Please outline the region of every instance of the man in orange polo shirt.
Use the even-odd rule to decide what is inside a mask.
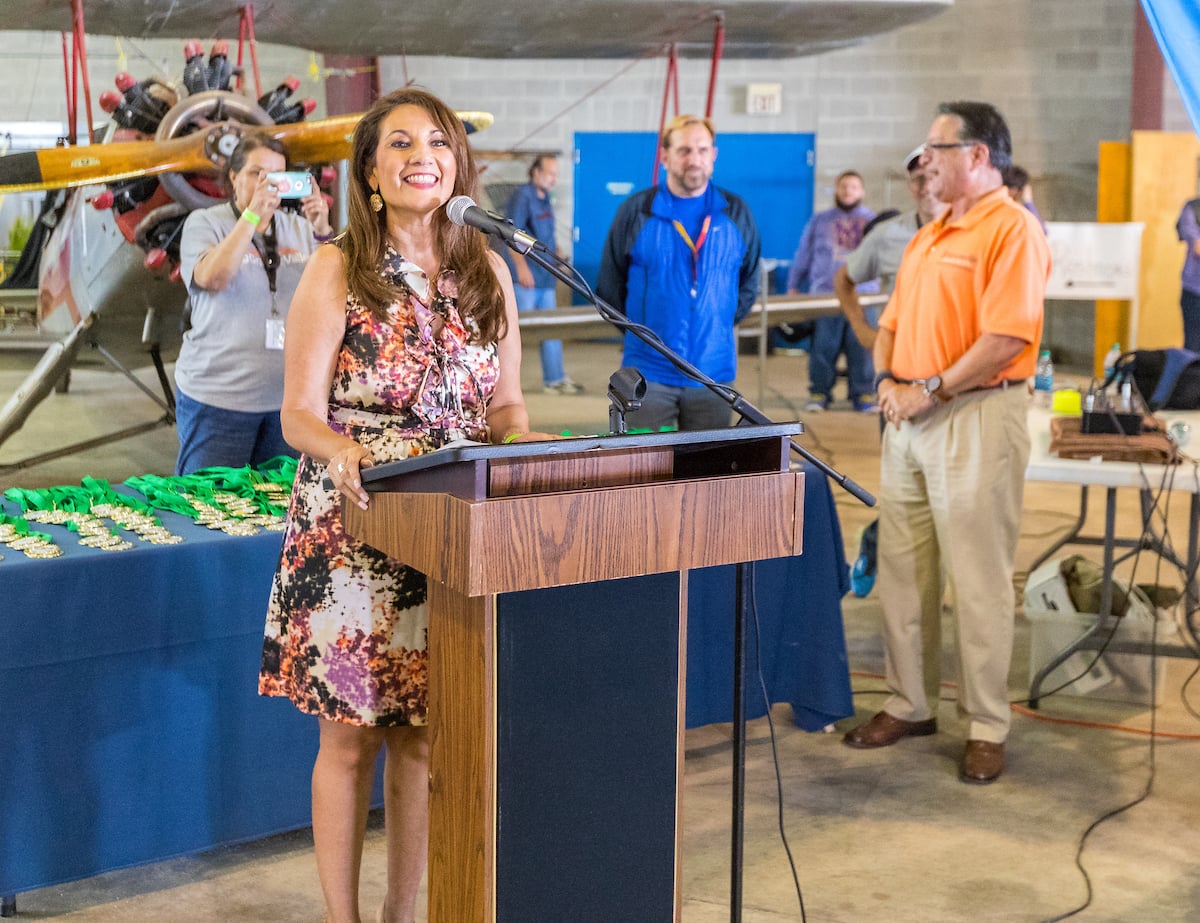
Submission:
[[[887,683],[892,693],[879,713],[843,738],[850,747],[886,747],[905,737],[935,734],[941,675],[941,615],[945,578],[952,586],[957,628],[958,713],[969,722],[960,779],[982,785],[996,780],[1004,769],[1003,749],[1010,722],[1007,679],[1012,650],[1014,615],[1013,568],[1030,442],[1026,422],[1028,387],[1042,333],[1044,293],[1050,270],[1049,248],[1035,217],[1008,196],[1001,173],[1011,162],[1011,135],[1000,113],[984,102],[941,104],[926,141],[922,164],[933,194],[950,209],[920,230],[905,250],[892,298],[882,316],[875,351],[880,409],[888,421],[882,448],[878,583],[883,609]]]

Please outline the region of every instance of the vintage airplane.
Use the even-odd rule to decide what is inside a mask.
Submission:
[[[102,438],[104,442],[174,421],[172,390],[164,366],[178,344],[184,291],[177,279],[178,233],[189,211],[219,201],[214,180],[242,130],[251,124],[281,139],[292,163],[318,166],[344,157],[357,115],[306,121],[308,109],[282,92],[255,98],[233,88],[227,50],[218,42],[206,61],[190,46],[182,79],[174,83],[125,77],[100,102],[114,120],[101,143],[24,152],[0,157],[0,192],[63,189],[44,214],[43,234],[23,257],[25,288],[0,287],[0,348],[45,349],[41,360],[0,410],[0,445],[20,428],[39,401],[69,380],[69,370],[86,344],[162,405],[163,417]],[[244,40],[249,18],[250,38],[338,54],[379,55],[399,52],[484,57],[631,57],[653,53],[673,42],[681,55],[709,54],[710,45],[695,40],[716,15],[722,23],[724,54],[735,57],[793,56],[838,48],[945,10],[954,0],[735,0],[718,13],[713,5],[689,0],[668,4],[629,0],[579,0],[548,16],[544,7],[519,0],[475,0],[435,5],[397,4],[376,0],[349,5],[335,0],[276,0],[262,9],[232,0],[151,0],[140,5],[76,0],[8,0],[7,21],[26,29],[59,31],[73,24],[80,41],[85,10],[90,32],[155,38],[239,33]],[[0,466],[0,471],[26,466],[97,444],[92,440]],[[147,388],[130,370],[151,361],[158,370],[162,396]],[[487,113],[463,113],[470,130],[487,127]]]

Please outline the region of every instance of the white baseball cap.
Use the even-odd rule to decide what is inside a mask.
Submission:
[[[909,172],[916,167],[921,157],[925,151],[925,146],[923,142],[910,152],[904,160],[904,169]]]

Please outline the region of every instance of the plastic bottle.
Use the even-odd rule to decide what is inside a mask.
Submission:
[[[1119,342],[1114,342],[1104,357],[1103,363],[1104,379],[1109,380],[1113,369],[1122,354],[1121,346]]]
[[[1050,351],[1045,349],[1040,352],[1036,367],[1034,383],[1034,407],[1047,410],[1052,407],[1054,386],[1054,369]]]

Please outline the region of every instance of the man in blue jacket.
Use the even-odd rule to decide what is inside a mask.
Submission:
[[[736,376],[736,323],[748,314],[759,290],[760,237],[749,208],[741,198],[710,183],[717,151],[712,120],[692,115],[678,115],[664,128],[660,144],[667,177],[661,185],[632,194],[619,208],[606,240],[596,291],[599,296],[632,320],[648,326],[672,349],[719,383],[732,384]],[[653,349],[629,333],[625,334],[623,364],[638,368],[647,380],[647,392],[640,410],[628,414],[629,427],[692,430],[728,427],[732,419],[728,403],[685,375]]]

